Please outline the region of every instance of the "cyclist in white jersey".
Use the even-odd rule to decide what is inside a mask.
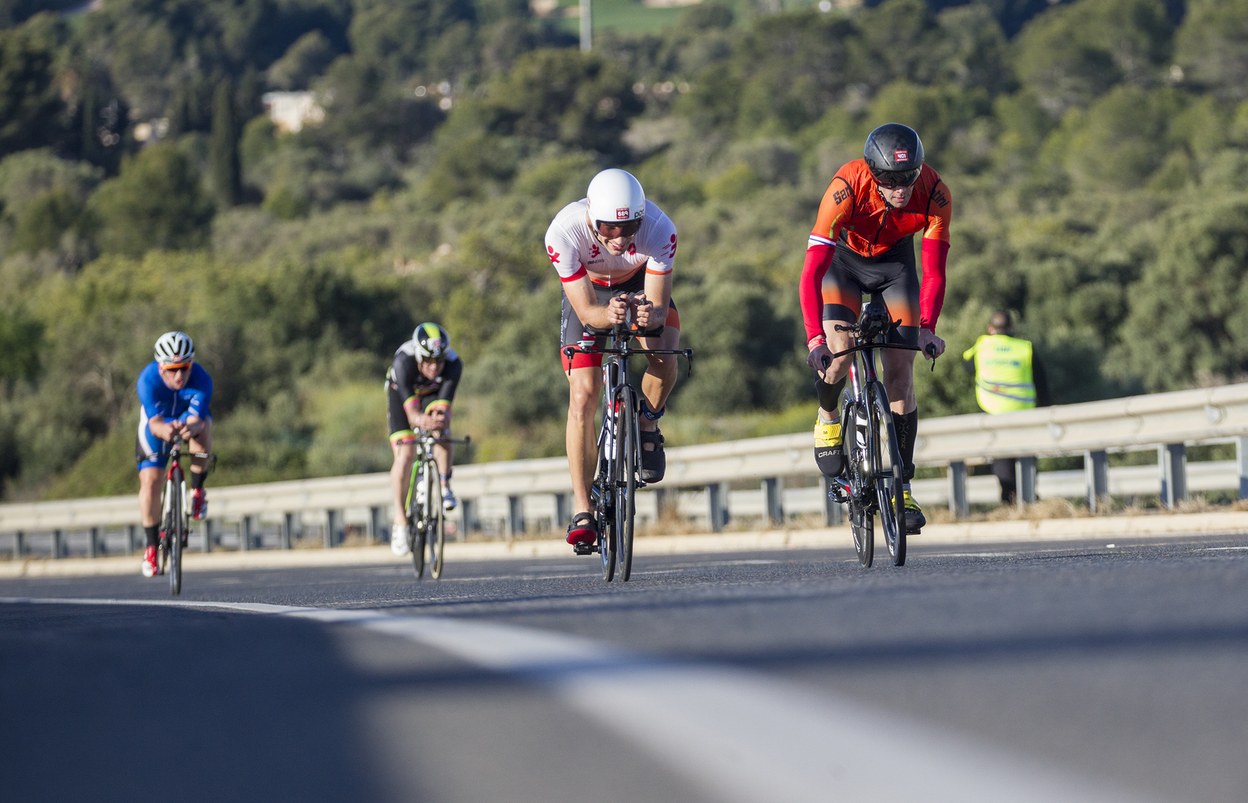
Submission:
[[[633,325],[643,348],[676,349],[679,345],[679,316],[671,296],[672,270],[677,247],[675,224],[657,205],[647,200],[638,180],[624,170],[608,169],[593,177],[585,198],[566,205],[554,218],[545,236],[546,251],[562,282],[561,345],[593,341],[601,345],[601,332],[624,320],[631,309]],[[594,424],[595,410],[602,391],[601,355],[577,354],[570,361],[563,355],[563,364],[570,385],[566,445],[576,513],[568,528],[568,544],[593,543],[597,536],[591,513],[589,490],[597,457]],[[666,470],[662,436],[657,425],[678,375],[675,355],[647,355],[649,363],[641,383],[643,399],[640,436],[642,451],[641,479],[650,484],[661,480]]]

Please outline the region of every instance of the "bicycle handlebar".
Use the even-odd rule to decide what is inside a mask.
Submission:
[[[434,435],[435,430],[428,430],[417,428],[414,432],[418,440],[427,439],[435,443],[442,444],[469,445],[471,441],[471,437],[466,435],[461,438],[449,438],[439,437]]]

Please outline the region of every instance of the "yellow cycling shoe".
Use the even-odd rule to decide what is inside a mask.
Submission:
[[[814,430],[814,453],[816,464],[823,475],[830,477],[840,476],[844,468],[843,440],[840,422],[827,423],[817,418]]]

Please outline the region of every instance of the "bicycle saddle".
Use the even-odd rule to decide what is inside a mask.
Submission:
[[[859,335],[862,341],[871,341],[887,332],[891,324],[887,310],[883,305],[876,301],[872,301],[863,307],[858,323]]]

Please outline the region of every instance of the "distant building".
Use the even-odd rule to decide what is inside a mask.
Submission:
[[[289,92],[285,91],[266,92],[261,98],[267,115],[279,130],[288,133],[297,133],[306,125],[317,125],[324,121],[325,111],[315,100],[313,93],[308,91]]]

